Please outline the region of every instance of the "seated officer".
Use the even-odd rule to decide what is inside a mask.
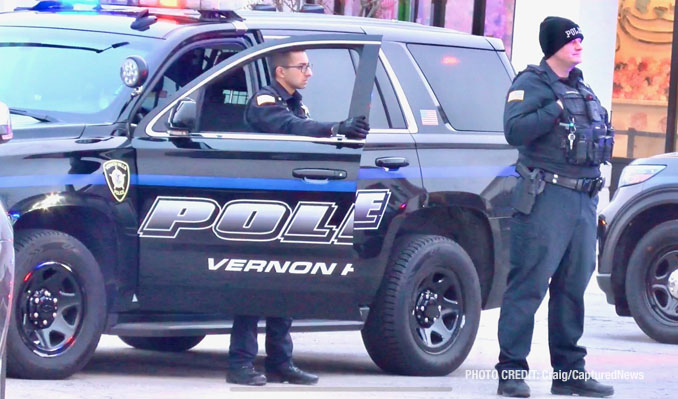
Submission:
[[[255,131],[265,133],[283,133],[319,137],[328,137],[336,135],[343,135],[350,139],[365,139],[369,129],[365,116],[361,116],[336,123],[319,122],[310,119],[308,109],[302,102],[302,96],[297,90],[305,88],[312,72],[307,54],[302,50],[274,54],[272,61],[274,68],[275,81],[270,85],[259,90],[249,101],[245,113],[245,120]]]
[[[320,137],[329,137],[339,134],[351,139],[365,139],[370,128],[364,116],[353,118],[337,123],[327,123],[314,121],[309,118],[307,109],[301,102],[302,96],[297,90],[305,87],[312,74],[307,55],[303,50],[276,54],[272,59],[275,70],[275,80],[272,85],[263,88],[250,99],[245,112],[245,121],[256,131],[266,133],[284,133]],[[278,317],[266,317],[266,349],[267,357],[265,363],[266,375],[257,372],[252,365],[258,351],[257,336],[257,324],[260,316],[236,315],[234,319],[229,350],[229,368],[226,380],[231,383],[247,385],[264,385],[268,381],[310,385],[317,383],[318,377],[303,371],[292,364],[292,340],[289,332],[293,319]]]

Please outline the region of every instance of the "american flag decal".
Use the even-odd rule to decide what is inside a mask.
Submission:
[[[436,110],[420,110],[421,119],[422,125],[437,125],[439,124]]]

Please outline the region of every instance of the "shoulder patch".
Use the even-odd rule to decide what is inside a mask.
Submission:
[[[524,90],[514,90],[509,93],[508,97],[507,102],[516,101],[523,101],[524,99]]]
[[[266,95],[258,95],[256,99],[257,105],[260,106],[268,104],[275,104],[276,102],[275,98],[273,96],[264,94]]]

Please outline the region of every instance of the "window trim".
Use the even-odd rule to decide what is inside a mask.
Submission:
[[[400,108],[405,120],[406,128],[370,129],[370,134],[375,133],[379,134],[392,133],[408,133],[413,134],[418,133],[418,127],[412,110],[406,96],[401,84],[387,57],[382,49],[379,50],[379,59],[381,62],[395,92],[396,99],[398,100]]]

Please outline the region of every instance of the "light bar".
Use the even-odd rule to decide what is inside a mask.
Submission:
[[[233,6],[243,2],[239,1],[233,0],[100,0],[101,5],[135,6],[154,8],[190,9],[201,11],[226,11],[233,10]]]

